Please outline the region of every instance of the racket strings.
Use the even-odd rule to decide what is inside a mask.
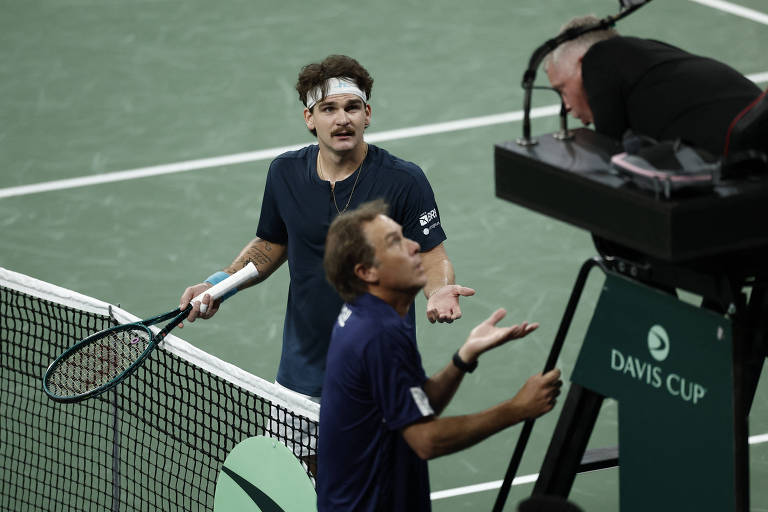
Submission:
[[[104,333],[104,336],[94,339],[89,343],[74,351],[49,374],[48,387],[51,392],[62,397],[78,396],[92,391],[110,383],[124,373],[142,354],[147,348],[152,340],[146,330],[138,329],[127,329],[125,330],[112,330]]]

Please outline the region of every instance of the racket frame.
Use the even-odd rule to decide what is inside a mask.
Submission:
[[[193,307],[191,303],[183,310],[178,308],[174,310],[142,321],[114,326],[95,333],[82,340],[66,350],[49,365],[43,377],[43,390],[52,400],[63,403],[75,403],[103,393],[111,389],[135,372],[148,356],[174,327],[186,318]],[[49,378],[53,373],[60,366],[74,353],[81,350],[95,341],[104,338],[110,333],[134,329],[145,330],[149,336],[149,343],[136,360],[124,371],[106,383],[80,394],[63,396],[55,393],[48,386]],[[148,327],[162,321],[172,318],[170,322],[156,334]]]
[[[177,308],[174,310],[142,321],[114,326],[95,333],[78,342],[58,356],[48,367],[43,377],[43,390],[54,401],[67,403],[78,402],[102,393],[114,387],[133,373],[171,330],[182,322],[192,310],[195,302],[202,302],[204,295],[210,295],[213,300],[219,299],[230,291],[255,278],[260,274],[254,264],[249,261],[242,269],[192,299],[184,309]],[[74,353],[81,350],[90,344],[105,337],[111,332],[117,332],[132,329],[145,329],[149,335],[149,342],[143,352],[120,374],[106,383],[80,394],[63,396],[53,393],[48,384],[52,373],[62,365]],[[173,319],[155,335],[148,327],[171,318]]]

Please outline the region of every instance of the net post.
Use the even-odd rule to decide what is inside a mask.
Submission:
[[[120,504],[120,437],[119,414],[118,401],[119,395],[116,387],[111,390],[112,398],[112,431],[113,435],[112,480],[112,512],[119,512]]]

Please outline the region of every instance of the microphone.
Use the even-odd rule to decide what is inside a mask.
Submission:
[[[575,39],[585,33],[596,30],[608,28],[614,24],[614,20],[610,17],[602,20],[593,25],[571,28],[555,37],[548,40],[536,49],[530,57],[528,66],[523,76],[522,85],[524,92],[523,117],[523,135],[515,141],[525,148],[537,144],[536,139],[532,139],[530,133],[530,114],[532,90],[538,68],[546,56],[556,48],[565,42]],[[567,131],[565,118],[567,114],[561,99],[561,134],[566,135]]]
[[[523,115],[523,135],[515,141],[517,144],[524,147],[528,147],[537,144],[537,140],[531,138],[530,131],[531,133],[530,115],[532,91],[536,76],[537,69],[545,57],[558,46],[562,43],[558,41],[564,34],[563,35],[550,39],[536,49],[530,57],[528,67],[524,73],[521,86],[524,90]],[[574,29],[570,29],[565,33],[570,33]]]
[[[567,110],[564,102],[561,96],[561,107],[559,115],[560,117],[560,131],[553,135],[554,138],[561,141],[570,140],[574,138],[574,135],[569,130],[567,126]]]

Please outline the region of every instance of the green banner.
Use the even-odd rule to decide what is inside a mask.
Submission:
[[[670,295],[609,273],[606,280],[571,379],[586,388],[617,400],[619,404],[620,503],[622,512],[701,510],[729,511],[734,509],[734,459],[732,328],[727,318],[685,303]]]

